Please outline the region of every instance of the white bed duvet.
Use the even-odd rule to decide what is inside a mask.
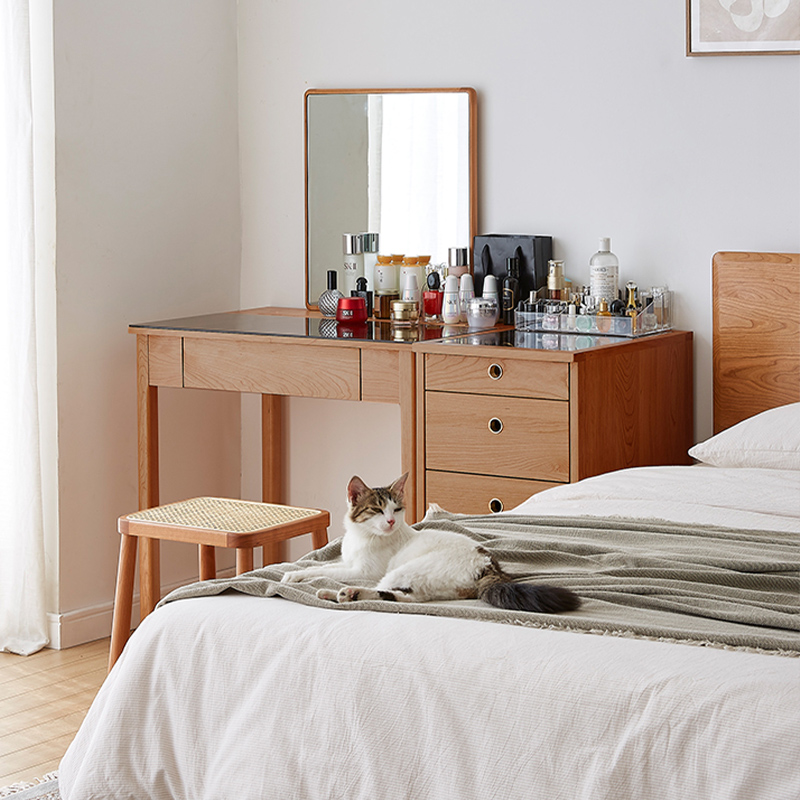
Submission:
[[[800,793],[800,658],[436,617],[312,608],[280,599],[229,594],[168,603],[149,616],[135,633],[100,692],[59,770],[63,799],[288,800],[474,800],[521,798],[608,800],[796,800]],[[534,496],[514,513],[623,515],[707,522],[800,532],[800,473],[776,470],[731,470],[693,467],[628,470]]]

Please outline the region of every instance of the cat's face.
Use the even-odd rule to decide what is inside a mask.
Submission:
[[[388,487],[371,488],[355,475],[348,484],[349,519],[374,535],[383,536],[391,535],[404,519],[404,487],[408,474],[406,473]]]

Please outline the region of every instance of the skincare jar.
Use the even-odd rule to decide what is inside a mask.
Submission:
[[[397,300],[392,303],[392,314],[391,318],[394,325],[410,326],[418,324],[419,314],[419,306],[417,302],[400,300]]]
[[[497,299],[490,297],[469,298],[466,305],[466,310],[467,322],[470,329],[485,329],[493,327],[497,322],[499,314],[499,309]]]
[[[364,323],[367,319],[366,303],[364,297],[354,296],[339,298],[336,313],[336,320],[340,323]]]

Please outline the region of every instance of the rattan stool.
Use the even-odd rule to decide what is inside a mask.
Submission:
[[[137,538],[190,542],[198,545],[200,580],[216,578],[215,547],[236,548],[236,575],[253,569],[253,548],[278,543],[310,532],[314,550],[326,545],[330,514],[326,511],[224,498],[201,497],[128,514],[118,518],[118,528],[121,539],[109,661],[110,670],[130,637],[130,630],[137,545]],[[160,595],[158,569],[141,577],[142,592],[152,599]],[[142,617],[149,610],[143,608]]]

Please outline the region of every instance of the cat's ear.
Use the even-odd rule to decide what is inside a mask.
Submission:
[[[397,479],[391,484],[390,488],[390,492],[400,498],[403,498],[405,485],[409,475],[408,471],[401,476],[401,477]]]
[[[350,480],[347,487],[347,492],[348,502],[354,506],[358,499],[368,488],[364,482],[357,476],[353,476]]]

